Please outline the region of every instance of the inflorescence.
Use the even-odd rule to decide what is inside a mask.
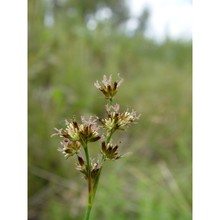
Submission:
[[[56,133],[51,136],[58,135],[62,139],[61,143],[61,147],[57,149],[64,155],[64,157],[67,159],[74,156],[77,158],[77,165],[76,169],[80,171],[88,181],[88,187],[89,199],[88,203],[90,208],[95,196],[96,189],[98,184],[99,178],[104,162],[108,160],[117,160],[123,156],[118,153],[119,145],[112,144],[112,137],[114,133],[118,130],[124,130],[139,119],[140,115],[137,114],[134,110],[130,111],[128,108],[125,112],[120,112],[120,108],[119,104],[112,105],[112,103],[120,85],[121,85],[124,79],[120,79],[117,81],[112,81],[112,74],[108,79],[105,74],[101,83],[100,84],[97,80],[94,85],[99,90],[104,94],[105,98],[108,102],[105,107],[106,117],[102,118],[97,116],[91,117],[87,120],[83,117],[81,117],[81,121],[78,123],[74,117],[72,120],[66,120],[66,127],[59,129],[55,128]],[[91,142],[99,142],[99,152],[101,152],[101,157],[97,160],[90,158],[88,144]],[[88,209],[87,211],[87,220],[88,218]],[[80,151],[84,151],[84,157],[82,152]]]
[[[122,130],[132,124],[138,120],[140,116],[134,110],[130,111],[128,109],[124,112],[119,112],[120,108],[119,104],[112,105],[113,98],[116,94],[119,87],[123,81],[123,79],[113,82],[110,74],[109,80],[105,74],[101,84],[97,80],[94,85],[98,89],[103,93],[106,99],[110,101],[105,107],[107,115],[107,118],[94,117],[90,117],[88,121],[83,117],[81,117],[81,123],[78,123],[75,118],[70,121],[66,120],[66,129],[60,129],[54,128],[57,132],[53,135],[59,135],[62,139],[61,146],[58,150],[63,153],[65,158],[68,158],[72,156],[77,155],[79,161],[80,161],[84,161],[83,157],[79,156],[80,152],[80,149],[87,146],[88,142],[95,142],[103,139],[104,137],[110,139],[106,141],[108,142],[102,141],[101,144],[101,151],[103,158],[112,160],[119,159],[120,157],[117,151],[119,147],[118,145],[113,146],[110,142],[112,134],[117,130]],[[101,135],[99,132],[101,126],[104,129],[106,133]],[[78,169],[82,172],[85,163],[79,162],[79,166],[81,166],[82,170]],[[94,165],[91,166],[94,167]]]

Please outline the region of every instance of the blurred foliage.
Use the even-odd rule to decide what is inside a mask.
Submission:
[[[29,0],[28,8],[29,26],[28,31],[29,37],[28,46],[29,62],[28,87],[28,155],[29,173],[28,177],[29,209],[29,220],[60,219],[65,220],[76,219],[82,219],[85,209],[87,196],[86,191],[86,184],[74,167],[74,159],[65,160],[61,154],[55,150],[60,146],[57,138],[50,138],[54,127],[62,127],[66,118],[83,115],[102,115],[105,102],[101,94],[93,85],[96,80],[101,79],[103,74],[112,74],[116,79],[118,72],[125,81],[120,88],[115,101],[121,105],[122,109],[131,108],[142,114],[140,122],[129,129],[126,134],[120,133],[117,140],[121,139],[121,153],[132,152],[132,156],[120,160],[113,163],[109,162],[104,168],[91,218],[95,220],[103,219],[110,220],[134,219],[141,220],[191,220],[191,166],[192,160],[191,144],[192,129],[191,106],[191,76],[192,62],[191,42],[167,40],[160,44],[143,37],[144,16],[148,18],[147,12],[142,16],[139,25],[140,31],[129,37],[123,31],[123,24],[129,17],[129,11],[123,1],[87,1]],[[96,20],[96,28],[91,31],[89,24],[100,9],[111,10],[111,17],[103,20]],[[98,146],[94,145],[90,150],[96,152]]]

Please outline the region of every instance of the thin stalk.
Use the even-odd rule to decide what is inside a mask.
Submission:
[[[84,147],[86,159],[87,164],[88,180],[88,201],[87,208],[84,220],[89,220],[90,214],[92,208],[93,202],[93,191],[92,184],[91,171],[91,167],[89,155],[87,144]]]
[[[106,138],[106,144],[108,144],[110,142],[112,134],[114,133],[114,130],[111,130],[109,134]]]
[[[86,213],[84,220],[89,220],[90,214],[92,208],[96,193],[99,182],[100,177],[103,166],[105,161],[105,157],[103,155],[102,158],[102,163],[103,163],[101,168],[100,169],[96,179],[92,188],[92,184],[91,171],[91,166],[90,162],[88,148],[86,143],[84,146],[84,147],[86,158],[87,163],[88,179],[88,203]],[[108,144],[110,142],[112,134],[114,133],[114,130],[110,131],[110,132],[106,138],[106,144]],[[109,101],[111,105],[113,101],[111,97]]]
[[[92,181],[91,176],[91,167],[89,155],[88,148],[86,144],[86,147],[84,147],[86,159],[87,165],[88,179],[88,192],[91,193],[92,191],[92,183],[91,179]]]

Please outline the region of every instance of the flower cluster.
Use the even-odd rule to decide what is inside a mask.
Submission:
[[[92,120],[92,118],[90,118],[87,122],[82,116],[81,119],[82,124],[78,124],[75,119],[70,122],[66,119],[66,130],[54,128],[58,132],[53,135],[58,135],[63,138],[63,141],[61,142],[62,148],[57,149],[63,153],[66,158],[68,158],[73,155],[77,153],[81,146],[85,147],[88,141],[89,142],[93,142],[98,141],[101,137],[98,132],[99,127],[98,127],[96,123],[96,119]]]
[[[114,145],[114,147],[112,144],[108,143],[106,145],[106,142],[102,142],[102,146],[101,151],[104,156],[104,158],[111,160],[116,160],[122,157],[120,156],[122,155],[119,155],[117,151],[119,146],[118,145]]]
[[[67,159],[77,153],[81,146],[80,142],[78,141],[70,141],[70,140],[66,138],[61,142],[62,148],[58,148],[58,152],[59,151],[63,153],[65,158]]]
[[[112,82],[112,75],[110,75],[109,79],[108,79],[105,74],[103,77],[102,83],[103,85],[101,86],[97,80],[94,85],[98,89],[104,94],[106,99],[112,100],[112,98],[116,95],[117,91],[117,89],[121,84],[123,81],[123,79],[121,79],[118,81]]]
[[[88,166],[86,166],[84,159],[80,156],[78,156],[78,160],[77,169],[78,170],[83,174],[85,179],[88,179],[89,177],[89,173]],[[92,180],[95,180],[101,167],[99,161],[96,162],[92,161],[91,160],[90,167],[90,171]]]
[[[107,116],[108,117],[103,119],[99,118],[98,119],[106,130],[110,132],[113,132],[118,129],[124,130],[122,129],[126,126],[128,126],[133,123],[137,120],[139,119],[140,115],[137,115],[137,114],[134,110],[130,112],[128,111],[130,110],[124,111],[126,112],[119,113],[119,105],[117,104],[113,106],[111,105],[106,105]]]

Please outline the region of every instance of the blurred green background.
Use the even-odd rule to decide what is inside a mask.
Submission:
[[[121,109],[133,108],[142,115],[140,121],[125,132],[119,132],[114,142],[121,140],[120,153],[133,152],[130,156],[114,162],[107,162],[103,171],[91,216],[91,220],[147,220],[189,220],[193,217],[191,212],[192,200],[192,139],[191,88],[192,54],[191,41],[175,40],[168,38],[162,43],[158,43],[152,39],[144,37],[144,32],[148,27],[149,13],[146,9],[139,18],[139,24],[136,30],[132,32],[127,31],[125,24],[129,17],[129,11],[124,1],[108,0],[86,1],[62,0],[28,0],[28,62],[29,66],[28,83],[28,204],[28,215],[30,220],[58,220],[83,219],[87,198],[87,186],[80,173],[76,171],[74,166],[76,161],[71,157],[68,161],[56,150],[59,146],[59,139],[50,137],[54,127],[63,127],[65,118],[83,115],[102,115],[105,103],[102,94],[93,86],[96,79],[101,80],[103,74],[112,75],[116,80],[118,72],[125,81],[121,86],[117,95],[115,101],[121,105]],[[97,145],[92,145],[91,149],[92,153],[99,152]],[[112,15],[99,19],[102,13]]]

